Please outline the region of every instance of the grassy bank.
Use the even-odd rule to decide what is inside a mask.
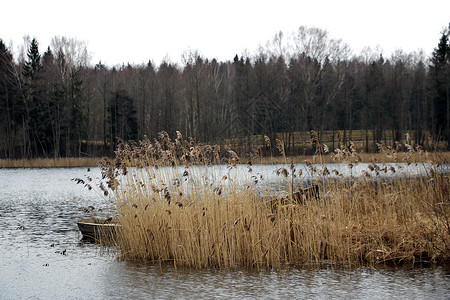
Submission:
[[[346,162],[371,163],[377,162],[388,163],[421,163],[435,160],[436,156],[441,157],[438,159],[445,159],[446,161],[450,161],[450,152],[424,152],[421,154],[417,152],[405,154],[399,152],[395,157],[391,155],[389,157],[384,153],[365,153],[359,152],[357,156],[347,157]],[[270,157],[262,157],[255,160],[255,163],[270,164],[285,163],[287,158],[288,163],[304,163],[307,161],[315,164],[340,162],[336,158],[331,155],[324,155],[320,156],[316,155],[301,155],[299,156],[290,156],[286,158],[282,156]]]
[[[101,158],[61,158],[57,159],[44,158],[40,159],[26,159],[12,160],[0,159],[0,168],[36,168],[59,167],[90,167],[97,166]]]
[[[449,163],[445,156],[417,153],[411,147],[409,153],[401,154],[398,149],[380,148],[388,159],[412,159],[414,155],[424,155],[431,159],[427,176],[420,178],[403,177],[389,182],[374,181],[380,172],[395,172],[401,165],[384,171],[374,164],[369,166],[363,179],[357,182],[339,181],[328,176],[326,166],[316,167],[309,164],[312,175],[323,182],[320,186],[321,201],[304,198],[302,204],[295,203],[291,197],[287,204],[279,202],[275,207],[263,200],[274,196],[270,191],[261,196],[255,186],[243,187],[238,177],[233,178],[230,171],[225,174],[208,174],[208,168],[193,168],[194,164],[207,165],[218,162],[220,149],[183,140],[180,134],[174,141],[163,133],[159,142],[152,143],[146,140],[137,145],[120,144],[115,162],[106,159],[102,161],[102,171],[107,181],[102,189],[112,188],[115,194],[115,203],[122,228],[117,240],[118,253],[122,259],[142,261],[165,262],[178,266],[200,268],[216,267],[221,268],[279,268],[289,264],[327,263],[352,266],[382,263],[397,264],[412,264],[419,261],[448,263],[450,257],[449,176],[436,171],[444,163]],[[346,162],[357,161],[348,164],[350,168],[360,160],[354,148],[344,148],[334,154],[334,161]],[[240,160],[232,150],[222,153],[228,163],[228,171],[232,170]],[[280,183],[291,176],[300,176],[294,166],[280,170]],[[256,153],[247,156],[249,172],[252,164],[259,162]],[[278,143],[279,149],[283,155],[282,143]],[[319,161],[325,161],[323,155],[319,155]]]
[[[320,142],[326,144],[333,151],[338,148],[343,144],[348,146],[350,140],[359,149],[367,149],[368,152],[373,152],[378,150],[377,143],[381,140],[388,144],[394,144],[395,139],[393,130],[383,130],[379,138],[375,139],[376,133],[372,128],[371,130],[325,130],[317,133]],[[310,141],[311,131],[296,131],[294,132],[279,132],[271,136],[271,138],[283,140],[286,147],[287,153],[311,153],[312,150]],[[428,149],[437,149],[442,150],[446,149],[447,141],[432,141],[430,132],[422,132],[418,134],[413,129],[406,134],[400,136],[401,140],[397,142],[406,143],[416,146],[421,144]],[[249,152],[249,147],[253,147],[264,142],[264,136],[260,134],[258,135],[253,135],[220,139],[222,145],[227,145],[237,152]]]
[[[12,160],[0,159],[0,168],[35,168],[58,167],[93,167],[97,166],[101,158],[67,158],[51,159],[24,159]],[[355,157],[348,159],[365,163],[378,162],[406,162],[405,157],[400,155],[398,158],[388,157],[382,153],[359,153],[359,158]],[[288,158],[289,163],[303,163],[307,161],[314,163],[332,163],[337,161],[332,156],[328,155],[320,156],[294,156]],[[282,156],[275,156],[273,157],[258,157],[253,163],[269,164],[286,163],[286,158]],[[408,158],[407,162],[426,162],[433,159],[434,154],[430,153],[426,155],[422,155],[418,153],[414,153]],[[450,152],[442,152],[438,154],[443,157],[448,161],[450,160]],[[246,163],[244,159],[242,163]]]

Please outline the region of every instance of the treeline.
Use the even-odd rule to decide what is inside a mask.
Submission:
[[[240,151],[250,151],[265,134],[274,139],[282,135],[288,154],[304,153],[294,133],[313,129],[320,133],[326,131],[339,131],[344,140],[352,139],[352,130],[364,130],[363,151],[375,151],[377,142],[392,144],[396,141],[405,141],[405,133],[410,133],[413,145],[434,146],[449,149],[450,117],[450,58],[449,29],[444,32],[430,58],[419,52],[405,53],[400,50],[387,59],[379,52],[368,48],[356,57],[344,42],[330,38],[325,30],[302,27],[287,38],[281,32],[253,55],[235,56],[233,60],[222,62],[205,58],[195,51],[184,52],[181,66],[166,60],[157,66],[150,62],[144,65],[126,65],[109,67],[102,64],[90,65],[85,43],[72,39],[56,36],[42,55],[36,38],[27,43],[26,53],[15,59],[10,50],[0,38],[0,158],[67,157],[111,155],[118,138],[125,140],[137,140],[147,136],[153,140],[162,129],[174,137],[177,130],[200,141],[227,145],[231,144]]]

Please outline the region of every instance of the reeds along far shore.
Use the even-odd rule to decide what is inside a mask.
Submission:
[[[152,143],[147,139],[133,144],[119,143],[115,161],[104,159],[101,164],[103,175],[109,188],[113,189],[121,231],[116,242],[121,259],[169,263],[178,266],[200,268],[281,268],[288,265],[305,264],[329,264],[351,266],[381,263],[398,264],[422,262],[448,263],[450,255],[449,174],[439,170],[449,162],[437,155],[426,165],[427,173],[420,177],[403,176],[392,180],[375,180],[380,172],[396,172],[402,165],[381,166],[375,163],[369,166],[360,180],[339,180],[328,175],[326,165],[317,165],[307,162],[311,174],[320,180],[320,200],[305,198],[302,204],[277,200],[279,205],[271,205],[276,194],[266,190],[263,194],[255,185],[245,185],[233,170],[241,158],[231,150],[197,143],[192,139],[185,140],[179,132],[176,139],[171,140],[166,132],[161,132],[159,140]],[[347,163],[350,169],[360,160],[353,146],[340,149],[331,155],[334,160]],[[380,144],[380,149],[385,155],[401,159],[416,155],[418,151],[410,147],[406,153],[398,145],[395,150]],[[280,173],[280,182],[301,174],[288,164]],[[228,165],[223,174],[215,172],[209,165],[224,162]],[[258,154],[256,150],[245,158],[249,172]],[[327,146],[317,143],[318,155],[326,155]],[[256,176],[255,181],[265,179]]]
[[[72,158],[60,158],[54,159],[50,158],[28,159],[20,159],[16,160],[12,159],[0,159],[0,168],[42,168],[65,167],[93,167],[97,166],[101,158],[77,157]]]

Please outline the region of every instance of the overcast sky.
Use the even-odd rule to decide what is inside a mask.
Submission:
[[[174,62],[180,62],[182,53],[187,50],[197,50],[204,57],[221,61],[232,60],[235,54],[254,53],[280,30],[286,34],[296,31],[300,26],[317,27],[327,30],[332,38],[338,38],[349,44],[354,54],[358,54],[366,46],[373,48],[380,46],[386,57],[399,48],[408,53],[422,48],[428,56],[437,45],[443,29],[450,23],[450,0],[378,0],[374,1],[356,0],[323,0],[297,1],[291,0],[259,1],[231,0],[223,1],[179,0],[144,1],[134,0],[110,1],[96,0],[79,0],[75,1],[53,0],[32,1],[28,0],[9,0],[0,4],[0,38],[8,45],[12,43],[14,52],[22,44],[24,35],[36,37],[42,53],[49,45],[52,37],[62,36],[88,42],[88,49],[92,55],[92,64],[101,61],[109,66],[123,63],[140,64],[151,60],[158,65],[165,57]]]

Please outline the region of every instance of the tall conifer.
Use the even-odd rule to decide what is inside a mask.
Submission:
[[[433,131],[437,138],[441,137],[445,140],[449,141],[450,129],[450,70],[450,45],[449,41],[450,27],[449,23],[449,27],[443,32],[437,48],[433,52],[431,60],[430,72],[431,80],[431,88],[434,100],[433,103]],[[450,149],[450,142],[447,142],[447,148]]]

